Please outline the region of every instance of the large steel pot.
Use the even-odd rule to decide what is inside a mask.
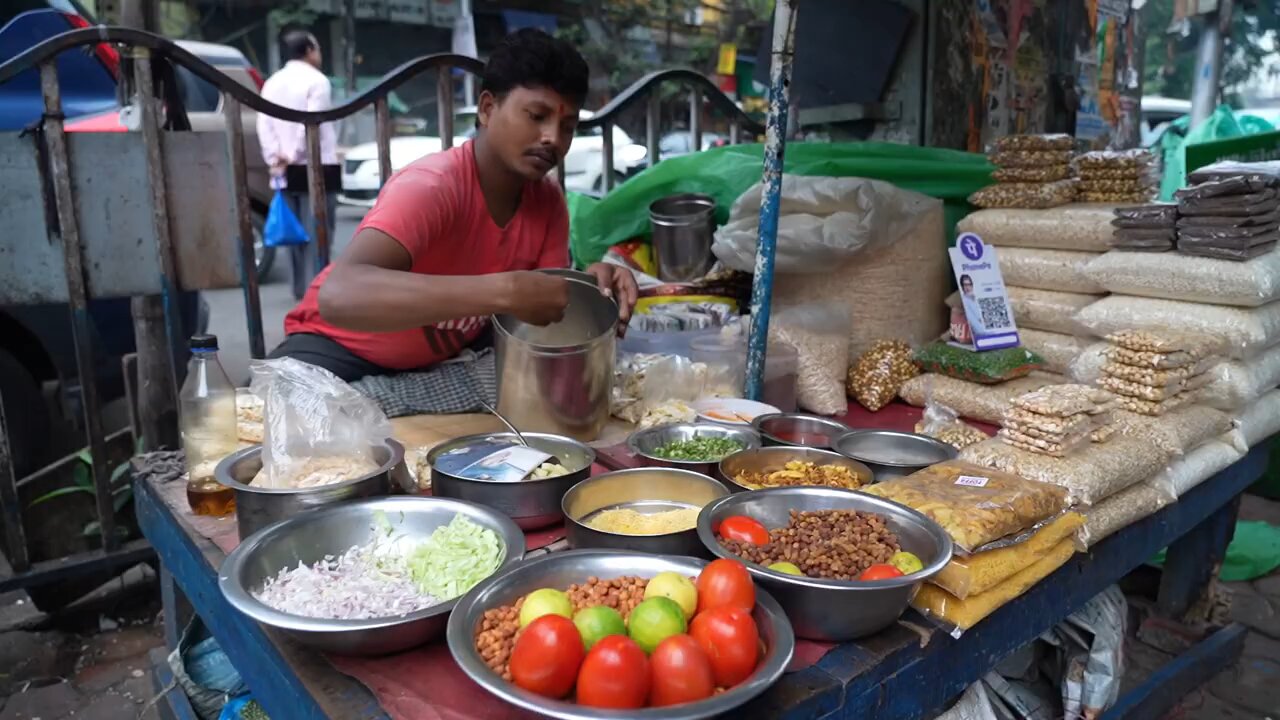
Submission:
[[[404,447],[398,442],[388,438],[384,443],[370,448],[379,467],[369,474],[339,483],[308,488],[265,488],[250,484],[262,468],[261,445],[250,446],[224,458],[215,468],[215,478],[222,484],[234,489],[239,538],[243,540],[262,528],[301,513],[356,499],[386,495],[401,489],[407,490],[415,487],[404,463]]]
[[[541,432],[568,436],[584,441],[595,440],[608,422],[610,394],[614,368],[616,329],[619,317],[617,305],[593,284],[573,277],[565,277],[569,287],[569,303],[564,317],[560,322],[541,327],[524,323],[511,314],[494,316],[496,361],[498,390],[498,410],[523,432]]]

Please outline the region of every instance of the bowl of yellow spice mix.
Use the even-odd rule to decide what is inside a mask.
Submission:
[[[572,548],[607,548],[663,554],[709,557],[709,553],[699,539],[696,529],[698,515],[703,506],[730,492],[723,484],[705,475],[687,470],[645,467],[606,473],[582,481],[568,491],[562,501],[567,539]]]

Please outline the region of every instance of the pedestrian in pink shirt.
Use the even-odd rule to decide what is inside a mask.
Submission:
[[[301,299],[319,270],[316,266],[315,221],[308,194],[306,133],[303,124],[284,121],[260,112],[257,117],[258,137],[264,159],[270,169],[274,186],[283,188],[292,210],[302,221],[311,241],[303,245],[290,246],[293,274],[292,288],[295,299]],[[262,90],[262,96],[273,103],[296,110],[321,111],[331,108],[331,85],[329,79],[320,71],[322,56],[318,40],[308,31],[295,29],[282,32],[279,44],[284,66],[267,80]],[[332,123],[320,125],[320,144],[327,208],[329,238],[333,238],[337,195],[341,189],[341,174],[336,152],[336,133]]]

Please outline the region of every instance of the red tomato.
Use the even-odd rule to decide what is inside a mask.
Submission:
[[[726,539],[758,545],[764,545],[769,543],[770,539],[768,531],[761,523],[754,519],[746,516],[731,516],[720,522],[719,529],[720,535]]]
[[[509,665],[513,681],[520,687],[535,693],[553,698],[562,698],[572,689],[585,653],[582,637],[571,619],[557,615],[545,615],[535,620],[526,627],[517,640],[512,652]]]
[[[690,634],[708,655],[717,685],[729,688],[741,682],[751,674],[756,667],[760,652],[758,628],[750,613],[737,607],[719,607],[696,614],[690,626]]]
[[[643,707],[648,699],[651,682],[649,661],[642,649],[627,636],[613,635],[599,640],[587,654],[578,673],[576,699],[579,704],[602,708],[631,709]]]
[[[651,705],[656,706],[665,706],[698,701],[711,696],[714,692],[716,684],[710,660],[698,642],[687,634],[670,636],[659,644],[649,658],[652,670],[652,682]]]
[[[862,574],[858,576],[858,580],[870,581],[896,578],[904,576],[902,572],[892,565],[886,564],[874,564],[867,568]]]
[[[698,576],[696,583],[698,613],[713,608],[727,605],[740,608],[749,612],[754,609],[755,601],[754,584],[744,564],[739,561],[721,558],[709,563]]]

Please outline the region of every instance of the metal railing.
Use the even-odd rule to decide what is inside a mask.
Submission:
[[[73,156],[68,150],[55,57],[60,53],[103,43],[119,46],[124,56],[132,59],[132,75],[145,155],[147,198],[160,271],[159,292],[163,304],[167,339],[172,349],[186,345],[176,305],[178,292],[227,286],[181,282],[176,226],[184,220],[170,214],[165,152],[176,133],[164,129],[156,98],[156,68],[175,62],[218,89],[223,98],[227,161],[230,167],[232,211],[251,355],[257,359],[266,355],[256,262],[242,107],[305,126],[309,199],[313,214],[318,271],[331,261],[319,133],[320,124],[341,120],[373,105],[380,178],[384,185],[391,175],[389,93],[424,72],[436,70],[440,139],[445,150],[453,145],[454,87],[452,69],[479,74],[484,66],[478,59],[454,54],[434,54],[410,60],[387,74],[376,85],[341,105],[322,111],[300,111],[272,103],[166,38],[140,30],[115,27],[94,27],[67,32],[42,42],[0,66],[0,85],[31,68],[39,68],[44,111],[37,128],[43,147],[44,203],[52,211],[47,227],[50,245],[61,248],[88,442],[102,549],[34,564],[29,556],[7,424],[16,420],[0,415],[0,518],[3,522],[5,550],[16,574],[0,578],[0,591],[42,584],[77,574],[136,562],[148,552],[145,541],[121,542],[112,503],[112,478],[106,466],[106,444],[88,304],[91,299],[91,274],[80,232],[81,213],[73,187]],[[646,103],[648,161],[659,161],[659,85],[676,82],[690,87],[689,127],[694,151],[701,150],[703,101],[729,118],[730,142],[737,143],[744,131],[753,137],[764,131],[703,75],[683,68],[655,72],[634,83],[582,125],[602,128],[602,184],[606,193],[613,187],[614,145],[612,133],[620,114],[639,103]],[[174,384],[179,375],[172,350],[159,366],[168,368],[167,382]],[[557,172],[563,186],[565,174],[562,160]]]

